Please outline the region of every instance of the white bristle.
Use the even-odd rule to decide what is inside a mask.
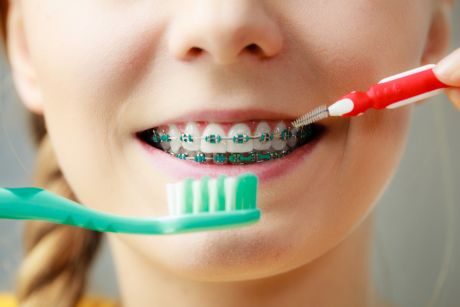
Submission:
[[[313,123],[326,118],[329,116],[328,107],[324,105],[321,106],[316,108],[310,112],[298,118],[292,122],[292,124],[295,128],[299,128]]]
[[[209,201],[209,212],[216,212],[218,208],[217,207],[218,200],[218,196],[217,179],[213,178],[208,181]]]
[[[196,180],[192,182],[192,186],[193,204],[193,213],[197,213],[201,211],[202,211],[201,187],[202,181],[200,180]]]
[[[175,193],[176,213],[178,215],[186,214],[184,213],[186,212],[185,205],[184,191],[185,187],[184,182],[178,182],[177,184],[176,182]]]
[[[235,192],[236,184],[236,179],[231,177],[227,177],[225,181],[225,201],[226,199],[225,210],[227,211],[231,211],[236,209],[236,201],[235,197],[236,191]]]

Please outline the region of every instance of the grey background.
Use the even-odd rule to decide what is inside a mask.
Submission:
[[[433,292],[438,299],[432,306],[460,306],[460,263],[459,259],[460,243],[459,211],[460,201],[460,140],[458,136],[460,132],[460,115],[447,100],[445,96],[439,96],[430,102],[416,108],[414,115],[406,151],[399,169],[377,207],[376,240],[373,267],[375,278],[382,292],[390,299],[400,306],[427,306]],[[30,139],[25,121],[25,111],[21,104],[17,102],[5,64],[0,59],[0,187],[29,186],[35,154]],[[0,292],[13,290],[14,274],[21,260],[21,222],[16,222],[0,220]],[[103,249],[92,273],[90,292],[115,297],[118,293],[112,260],[105,241]],[[455,10],[452,50],[455,46],[460,47],[460,9],[457,3]],[[443,285],[440,291],[434,291],[437,285]]]

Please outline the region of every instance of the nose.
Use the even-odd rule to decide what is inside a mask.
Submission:
[[[250,56],[255,59],[266,60],[274,57],[281,51],[283,44],[283,38],[279,27],[274,19],[268,15],[264,6],[265,1],[251,0],[197,0],[182,2],[190,4],[173,17],[173,22],[171,26],[168,42],[170,51],[177,59],[190,61],[206,55],[211,57],[215,63],[222,65],[235,63],[243,56]]]

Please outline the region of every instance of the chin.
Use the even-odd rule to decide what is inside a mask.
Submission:
[[[206,282],[231,282],[266,278],[295,269],[307,263],[309,259],[315,259],[318,255],[312,255],[312,250],[323,252],[327,249],[328,240],[321,241],[326,244],[318,249],[304,248],[312,243],[303,236],[292,229],[293,221],[288,222],[284,219],[266,217],[258,223],[237,229],[221,230],[174,235],[151,237],[124,237],[125,243],[129,244],[129,249],[142,254],[144,259],[148,262],[147,266],[166,271],[184,279]],[[301,232],[311,232],[307,228]]]

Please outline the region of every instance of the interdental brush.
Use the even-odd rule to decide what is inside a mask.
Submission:
[[[293,121],[292,125],[297,128],[307,125],[332,116],[348,117],[359,116],[371,108],[376,109],[392,109],[401,107],[436,95],[440,93],[449,86],[440,81],[436,76],[433,69],[436,65],[431,64],[421,67],[386,78],[374,85],[366,92],[354,91],[344,96],[330,106],[323,105],[304,115]]]

